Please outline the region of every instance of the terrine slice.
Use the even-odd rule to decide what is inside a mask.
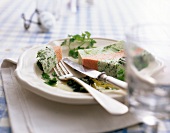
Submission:
[[[120,41],[113,44],[103,47],[94,48],[81,50],[78,51],[78,55],[79,63],[88,68],[97,70],[103,72],[105,72],[107,75],[115,77],[121,80],[124,80],[125,74],[125,64],[120,61],[121,59],[125,57],[124,48],[124,42],[122,41]]]

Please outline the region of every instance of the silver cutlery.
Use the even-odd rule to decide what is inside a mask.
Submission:
[[[84,82],[78,78],[73,75],[68,69],[66,65],[65,65],[63,61],[60,61],[56,66],[56,68],[54,68],[55,71],[60,80],[65,80],[72,79],[77,82],[85,88],[93,97],[101,106],[111,114],[117,115],[121,115],[126,113],[127,111],[128,113],[128,107],[120,102],[104,94]]]
[[[77,63],[72,61],[73,60],[71,60],[67,58],[63,58],[63,61],[72,68],[80,72],[81,73],[86,75],[92,78],[93,78],[105,81],[106,82],[110,83],[119,87],[123,89],[126,89],[127,87],[127,83],[123,81],[117,79],[110,76],[107,76],[104,72],[100,72],[96,70],[90,69],[88,69]]]

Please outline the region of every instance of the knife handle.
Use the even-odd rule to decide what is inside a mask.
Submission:
[[[104,81],[112,84],[124,89],[127,89],[127,83],[123,81],[122,81],[110,76],[108,76],[104,73],[102,73],[99,77],[99,78],[97,79],[102,80]]]

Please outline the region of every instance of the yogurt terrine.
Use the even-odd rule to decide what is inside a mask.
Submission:
[[[125,76],[125,62],[124,43],[123,41],[119,41],[115,43],[104,47],[93,48],[89,49],[83,49],[78,51],[78,55],[79,63],[88,68],[97,70],[101,72],[105,72],[107,75],[112,76],[118,79],[123,80],[124,80]]]

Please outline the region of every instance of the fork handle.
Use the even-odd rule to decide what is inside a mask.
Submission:
[[[85,88],[93,97],[100,105],[110,113],[116,115],[121,115],[126,113],[127,111],[128,113],[128,107],[120,102],[108,96],[103,93],[102,93],[89,85],[84,82],[78,78],[76,77],[72,77],[70,78],[77,82]]]

